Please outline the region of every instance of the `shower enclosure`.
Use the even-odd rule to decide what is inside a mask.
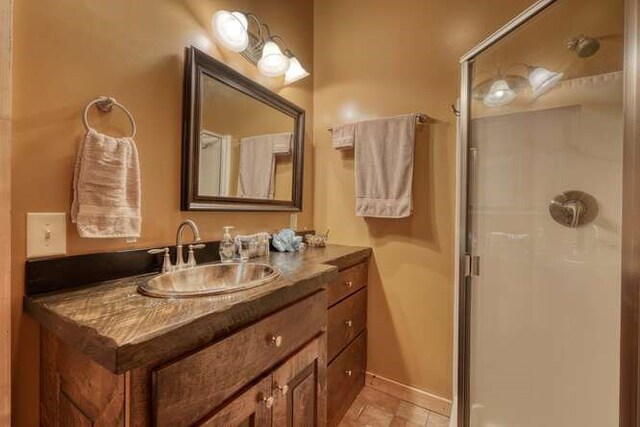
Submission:
[[[463,58],[459,149],[460,249],[458,344],[458,425],[476,427],[600,427],[637,425],[637,366],[638,257],[635,246],[640,218],[636,138],[637,2],[621,0],[540,0]]]

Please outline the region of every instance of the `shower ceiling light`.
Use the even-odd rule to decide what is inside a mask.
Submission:
[[[240,52],[246,49],[249,43],[248,26],[248,22],[246,16],[238,11],[230,12],[222,10],[215,13],[212,18],[212,26],[215,38],[219,43],[229,50],[236,52]]]
[[[263,49],[262,56],[257,65],[261,74],[268,77],[277,77],[282,75],[289,69],[289,58],[283,54],[277,44],[274,41],[270,40],[265,43]]]
[[[564,74],[560,72],[554,72],[541,67],[533,67],[529,66],[528,79],[532,89],[532,97],[537,98],[550,90],[562,80]]]
[[[492,83],[488,93],[484,96],[483,101],[484,104],[489,107],[494,107],[503,106],[508,104],[512,102],[516,97],[516,93],[509,85],[505,79],[499,78]]]
[[[215,38],[221,45],[232,51],[240,53],[243,57],[257,66],[260,73],[268,77],[279,77],[286,73],[284,83],[290,84],[308,76],[309,74],[294,55],[286,46],[283,39],[277,35],[272,35],[268,25],[260,21],[258,17],[252,13],[230,12],[221,9],[212,16],[212,25]],[[256,24],[250,28],[249,24],[250,20]]]

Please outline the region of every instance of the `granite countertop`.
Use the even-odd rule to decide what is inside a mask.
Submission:
[[[167,360],[223,337],[318,290],[337,277],[338,270],[360,262],[369,257],[371,248],[329,245],[324,248],[310,248],[303,253],[272,253],[268,262],[282,271],[282,275],[274,282],[248,290],[224,295],[179,299],[167,299],[144,296],[137,291],[137,286],[154,275],[139,276],[105,282],[81,289],[35,296],[25,296],[24,309],[61,339],[112,371],[119,374],[140,367]]]

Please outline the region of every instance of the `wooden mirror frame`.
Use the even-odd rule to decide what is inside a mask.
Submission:
[[[289,101],[241,74],[230,67],[192,46],[186,50],[183,111],[181,209],[187,211],[300,211],[302,206],[305,111]],[[198,195],[198,165],[199,159],[198,140],[200,132],[201,100],[200,74],[204,74],[293,118],[294,122],[292,154],[293,175],[292,200],[252,199],[246,198],[206,196]]]

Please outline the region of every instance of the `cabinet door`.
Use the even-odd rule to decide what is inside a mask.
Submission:
[[[271,422],[272,408],[274,400],[272,396],[272,383],[270,375],[240,395],[214,414],[199,424],[200,426],[211,427],[271,427]]]
[[[273,394],[275,401],[273,409],[273,427],[294,427],[301,426],[306,427],[326,425],[326,334],[322,334],[289,359],[280,367],[273,372]]]

